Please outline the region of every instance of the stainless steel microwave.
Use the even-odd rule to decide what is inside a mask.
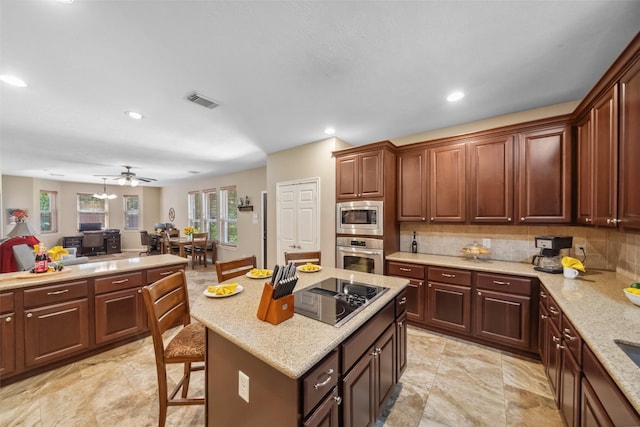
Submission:
[[[383,201],[353,201],[351,202],[336,203],[336,234],[370,235],[383,236]]]

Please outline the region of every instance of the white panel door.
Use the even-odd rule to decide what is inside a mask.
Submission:
[[[278,263],[284,263],[284,252],[316,251],[320,249],[319,230],[319,206],[318,189],[319,183],[317,179],[310,181],[304,181],[292,183],[278,184],[277,213],[278,234],[277,238],[278,244]]]

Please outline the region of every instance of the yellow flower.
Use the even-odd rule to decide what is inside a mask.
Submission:
[[[185,227],[184,230],[183,229],[185,235],[190,235],[194,233],[195,231],[195,229],[191,226],[187,226],[189,227]]]

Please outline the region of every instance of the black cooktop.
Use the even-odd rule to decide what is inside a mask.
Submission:
[[[364,308],[368,304],[388,290],[388,288],[337,278],[328,278],[316,284],[301,290],[294,292],[294,312],[339,327]]]

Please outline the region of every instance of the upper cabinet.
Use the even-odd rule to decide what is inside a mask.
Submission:
[[[337,183],[336,196],[337,200],[364,199],[380,198],[384,196],[384,150],[375,150],[343,155],[336,154],[336,179]]]
[[[427,190],[426,185],[427,181],[426,177],[427,169],[427,150],[423,148],[402,153],[397,157],[398,163],[398,202],[397,204],[398,210],[397,214],[400,221],[426,221],[427,217]]]
[[[562,125],[521,133],[517,135],[518,140],[516,170],[516,224],[565,223],[571,222],[571,161],[571,148],[570,127]]]
[[[466,143],[450,143],[428,149],[428,166],[429,170],[428,181],[428,211],[429,221],[435,223],[464,223],[466,219]]]
[[[640,168],[638,164],[640,157],[640,59],[638,59],[631,69],[624,74],[620,81],[620,137],[619,210],[619,218],[623,228],[634,229],[640,229],[640,191],[638,191],[638,183],[640,183]]]
[[[513,224],[513,188],[514,184],[513,177],[513,135],[501,135],[503,136],[486,137],[471,141],[468,145],[468,160],[469,165],[468,188],[469,217],[471,223],[494,223]]]

